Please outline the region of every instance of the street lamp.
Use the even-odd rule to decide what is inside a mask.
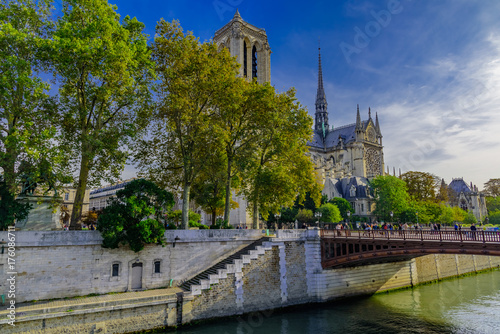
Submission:
[[[392,224],[393,218],[393,211],[390,211],[391,222]]]
[[[275,216],[277,219],[277,228],[279,228],[279,219],[281,215],[278,211],[277,215],[276,213]]]
[[[317,225],[319,225],[319,219],[322,215],[321,212],[317,211],[316,213],[315,211],[315,216],[317,219]]]
[[[346,214],[347,214],[348,220],[349,225],[350,223],[350,218],[351,212],[348,210]]]
[[[417,222],[417,227],[419,225],[418,212],[417,210],[416,214]]]

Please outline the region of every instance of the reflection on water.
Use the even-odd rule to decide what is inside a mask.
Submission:
[[[243,316],[236,319],[225,319],[217,322],[170,332],[182,334],[268,334],[292,334],[355,333],[385,333],[500,333],[500,270],[478,275],[422,286],[412,289],[377,295],[370,297],[304,307],[300,310],[294,310],[281,313],[274,311],[261,312]]]

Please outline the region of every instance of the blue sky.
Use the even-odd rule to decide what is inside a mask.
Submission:
[[[211,39],[214,33],[231,19],[237,7],[244,21],[266,30],[272,51],[271,62],[271,82],[280,92],[295,86],[298,99],[313,116],[317,81],[318,38],[321,38],[323,74],[328,105],[330,125],[339,126],[355,122],[356,104],[360,105],[363,118],[367,118],[368,107],[378,114],[381,124],[386,165],[403,171],[414,170],[430,172],[444,178],[448,184],[454,177],[461,177],[481,188],[488,179],[500,177],[500,1],[494,0],[432,0],[370,1],[357,0],[335,1],[294,1],[228,0],[192,1],[150,0],[144,1],[110,0],[117,5],[119,14],[134,16],[146,24],[147,33],[153,37],[155,24],[161,17],[167,20],[178,19],[185,30],[191,31],[202,41]],[[132,169],[128,168],[124,176],[131,176]]]

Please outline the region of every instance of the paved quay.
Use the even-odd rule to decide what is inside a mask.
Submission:
[[[35,318],[42,315],[45,317],[49,314],[57,315],[61,313],[70,314],[93,311],[97,312],[105,310],[114,310],[124,308],[136,307],[141,304],[160,304],[177,298],[176,294],[184,291],[176,287],[169,288],[140,291],[108,294],[104,295],[72,298],[47,301],[39,301],[16,304],[16,321],[20,321]],[[9,311],[4,308],[0,313],[0,318],[5,319]]]

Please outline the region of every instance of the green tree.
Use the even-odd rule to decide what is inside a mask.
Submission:
[[[492,212],[500,210],[500,196],[498,197],[486,197],[486,202],[487,210],[490,212]]]
[[[410,171],[401,175],[401,179],[406,183],[408,193],[413,200],[420,201],[434,201],[436,198],[436,188],[439,183],[439,178],[429,173],[423,172],[414,171]]]
[[[57,109],[53,99],[48,94],[50,87],[49,83],[42,80],[40,72],[46,69],[47,63],[43,51],[46,47],[50,35],[52,23],[50,19],[51,1],[45,0],[36,1],[26,0],[17,1],[1,0],[0,5],[0,156],[0,167],[3,171],[4,181],[10,194],[14,195],[17,190],[17,181],[18,172],[15,167],[28,158],[34,162],[42,156],[55,164],[61,156],[57,154],[53,139],[56,133]]]
[[[335,197],[330,200],[327,202],[334,204],[338,208],[343,219],[347,220],[348,218],[347,212],[349,212],[353,215],[354,211],[350,203],[350,202],[343,198]]]
[[[76,192],[70,225],[70,229],[77,229],[80,224],[85,191],[88,186],[99,184],[101,180],[111,181],[119,177],[128,156],[127,144],[130,139],[134,137],[140,126],[138,115],[148,110],[143,108],[149,97],[148,85],[152,74],[152,64],[147,43],[147,36],[143,33],[144,25],[136,19],[126,16],[120,23],[120,16],[116,13],[117,7],[109,4],[106,0],[65,0],[63,4],[63,16],[58,20],[53,40],[53,64],[60,83],[60,100],[63,117],[62,125],[63,133],[61,140],[64,144],[68,156],[73,158],[72,163],[79,168],[76,186]]]
[[[171,23],[161,20],[157,25],[155,38],[152,48],[153,58],[156,63],[156,72],[158,76],[156,87],[158,94],[155,114],[150,126],[148,138],[138,142],[136,159],[141,174],[149,175],[149,178],[157,180],[160,184],[182,189],[183,208],[182,228],[188,229],[188,213],[191,189],[212,154],[222,146],[220,133],[222,132],[215,121],[216,109],[225,92],[235,80],[237,67],[235,59],[231,58],[227,52],[218,52],[217,46],[212,43],[201,43],[190,33],[185,34],[177,21]]]
[[[295,218],[299,223],[304,224],[309,224],[313,222],[314,222],[314,218],[313,213],[311,210],[305,209],[299,209],[299,210]]]
[[[143,249],[145,244],[157,243],[162,244],[165,229],[163,220],[166,212],[174,205],[173,194],[161,189],[153,183],[145,180],[140,179],[133,181],[125,186],[126,187],[116,193],[116,198],[112,199],[110,204],[103,211],[99,218],[97,230],[100,231],[103,238],[103,247],[108,248],[118,248],[120,244],[129,245],[134,252],[138,252]]]
[[[497,197],[495,196],[500,196],[500,178],[495,178],[497,179],[491,179],[487,182],[484,184],[485,188],[484,190],[487,195]]]
[[[500,225],[500,211],[493,211],[495,212],[490,212],[488,217],[489,219],[489,224],[498,225]]]
[[[408,207],[410,202],[410,198],[408,194],[405,182],[397,177],[388,175],[386,176],[378,176],[372,180],[370,187],[374,190],[375,198],[375,209],[373,213],[382,220],[388,221],[390,218],[390,212],[392,211],[395,218],[399,217]]]
[[[462,209],[458,207],[454,207],[452,208],[453,214],[453,220],[457,222],[463,222],[467,214],[467,212]]]
[[[322,213],[321,214],[320,221],[324,222],[328,222],[335,223],[339,222],[343,219],[342,218],[339,208],[335,205],[331,203],[325,203],[318,208],[318,212]]]
[[[443,225],[450,225],[454,222],[454,218],[453,209],[447,206],[442,206],[442,211],[438,219],[439,222]]]
[[[470,211],[466,213],[466,215],[464,219],[463,218],[463,223],[469,225],[478,223],[477,222],[477,220],[474,214]]]
[[[253,151],[253,157],[244,161],[244,175],[242,189],[252,208],[253,228],[257,228],[257,220],[260,212],[263,218],[267,219],[268,212],[278,212],[281,206],[288,207],[292,205],[299,193],[299,203],[304,200],[306,192],[310,192],[317,205],[321,204],[321,191],[310,158],[306,155],[307,149],[307,141],[311,138],[312,119],[307,113],[296,101],[294,89],[277,95],[271,85],[264,84],[265,92],[260,100],[256,121],[260,132],[259,141]]]
[[[28,216],[30,208],[30,204],[21,202],[15,199],[15,196],[9,191],[6,183],[0,174],[0,231],[7,230],[9,226],[15,225],[15,220],[24,220]]]

